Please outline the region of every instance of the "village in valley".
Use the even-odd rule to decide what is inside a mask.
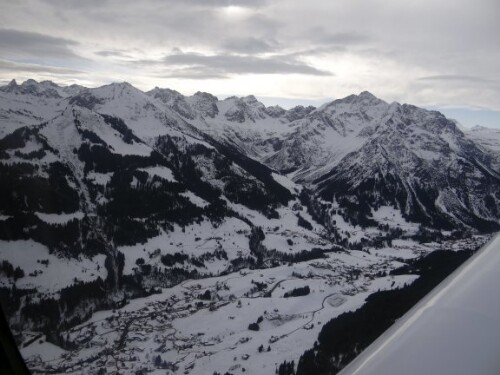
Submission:
[[[113,374],[127,373],[146,374],[178,374],[251,373],[274,374],[281,362],[294,360],[300,356],[305,348],[312,347],[323,324],[344,312],[360,308],[367,296],[377,291],[402,287],[416,279],[418,275],[391,275],[391,271],[403,265],[404,260],[428,253],[443,245],[435,243],[418,244],[412,241],[395,240],[392,248],[354,250],[328,253],[326,258],[265,269],[242,269],[238,272],[222,276],[196,280],[187,280],[171,288],[158,289],[154,295],[125,302],[123,307],[94,313],[90,320],[61,333],[66,350],[46,341],[45,337],[39,333],[27,334],[21,350],[30,368],[36,373],[74,373]],[[483,235],[470,239],[449,243],[453,250],[474,249],[487,239]]]

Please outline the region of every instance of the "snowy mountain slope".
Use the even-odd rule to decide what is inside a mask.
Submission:
[[[488,128],[480,126],[476,126],[464,132],[466,136],[484,149],[491,154],[492,158],[493,158],[495,167],[497,171],[500,170],[500,130],[498,129]]]
[[[127,83],[106,85],[95,89],[63,88],[53,84],[29,81],[20,85],[12,83],[1,89],[10,95],[54,97],[61,100],[54,107],[86,108],[88,113],[84,123],[114,154],[133,154],[147,156],[149,150],[163,155],[171,162],[166,171],[186,169],[191,161],[200,174],[208,176],[207,182],[216,192],[227,188],[215,163],[220,158],[228,158],[236,167],[225,172],[236,176],[248,173],[257,177],[256,183],[261,191],[270,190],[281,204],[287,202],[279,197],[284,193],[271,176],[271,171],[250,158],[263,160],[271,167],[290,174],[295,181],[304,182],[316,196],[309,200],[310,209],[322,207],[321,200],[332,201],[332,195],[338,195],[325,213],[322,209],[314,213],[332,230],[331,223],[343,222],[351,234],[357,224],[374,225],[370,212],[382,207],[395,206],[407,220],[449,227],[464,225],[493,229],[498,221],[498,196],[495,188],[498,175],[491,158],[465,139],[460,131],[440,114],[397,103],[388,104],[366,92],[328,103],[317,109],[300,107],[287,111],[274,107],[266,107],[252,96],[241,98],[232,97],[221,101],[209,94],[200,92],[188,98],[172,90],[156,88],[146,94]],[[83,193],[90,201],[83,182],[86,173],[98,186],[109,182],[114,172],[94,161],[91,167],[78,165],[81,158],[93,158],[90,148],[84,148],[77,159],[74,150],[79,145],[65,144],[65,139],[78,140],[59,129],[45,136],[57,143],[51,146],[57,150],[59,146]],[[357,202],[358,193],[368,185],[373,187],[366,202]],[[192,189],[198,189],[199,199],[206,201],[203,190],[193,184]],[[261,209],[270,201],[257,205],[247,198],[245,202]],[[109,124],[114,124],[114,134],[105,134]],[[230,193],[238,202],[243,196]],[[188,172],[184,171],[184,180],[191,180]],[[97,128],[92,117],[101,119]],[[190,154],[189,162],[183,159],[186,153]],[[125,140],[116,137],[117,130]],[[9,161],[16,160],[11,152]]]
[[[327,172],[341,160],[347,154],[360,148],[382,124],[385,118],[395,109],[366,91],[357,96],[354,95],[328,103],[311,112],[302,119],[294,122],[299,125],[296,130],[285,139],[282,147],[279,151],[265,159],[265,163],[278,170],[288,173],[293,172],[293,179],[297,181],[309,182]]]
[[[113,195],[110,191],[112,186],[123,189],[115,179],[118,174],[136,188],[152,183],[157,188],[164,183],[167,190],[196,190],[201,197],[194,195],[196,201],[216,202],[224,212],[225,203],[219,198],[224,197],[228,203],[247,205],[270,216],[279,215],[274,209],[289,201],[292,193],[273,179],[268,169],[225,147],[222,154],[202,141],[196,144],[188,137],[161,136],[157,138],[153,148],[137,137],[125,123],[117,118],[99,114],[83,107],[72,106],[49,122],[35,127],[23,128],[2,140],[2,163],[7,174],[4,181],[29,180],[33,178],[43,179],[50,186],[54,165],[60,165],[64,170],[64,186],[74,196],[80,193],[79,203],[74,197],[70,206],[89,214],[93,214],[102,209]],[[29,207],[31,202],[37,202],[36,191],[27,190],[24,210],[36,209],[42,212],[70,212],[67,207],[48,207],[50,200],[43,203],[39,199],[35,207]],[[13,186],[5,185],[7,197],[17,195]],[[20,207],[14,205],[6,207],[5,214],[15,213]],[[12,170],[23,167],[26,173],[12,174]],[[183,202],[190,199],[178,196]]]
[[[328,103],[317,109],[299,106],[289,110],[265,106],[253,97],[219,99],[201,91],[188,98],[173,90],[156,88],[145,93],[124,82],[95,88],[67,87],[29,81],[0,88],[0,108],[5,108],[0,141],[0,218],[0,298],[20,343],[25,342],[32,369],[52,371],[49,356],[55,355],[58,371],[80,372],[82,363],[96,363],[98,352],[110,361],[101,366],[132,366],[123,369],[165,371],[164,362],[154,363],[153,355],[193,373],[202,373],[212,354],[225,364],[211,372],[246,368],[255,373],[274,369],[274,365],[301,353],[290,349],[299,336],[306,347],[312,345],[321,322],[345,309],[361,305],[365,296],[378,288],[391,288],[413,277],[389,278],[386,272],[400,266],[402,261],[442,248],[472,248],[486,239],[475,232],[498,229],[500,184],[492,152],[470,140],[451,122],[438,113],[396,103],[388,104],[366,92]],[[141,324],[162,310],[170,315],[149,330],[148,353],[137,354],[135,343],[145,325],[134,325],[135,318]],[[163,293],[126,306],[121,317],[106,311],[106,320],[87,331],[86,321],[96,318],[95,311],[122,307],[132,299],[158,293]],[[272,354],[279,358],[274,364],[271,354],[262,354],[262,366],[245,363],[252,348],[274,344]],[[283,294],[310,283],[313,294],[290,299]],[[246,327],[261,315],[261,334]],[[85,347],[93,328],[99,329],[99,340]],[[204,321],[211,325],[204,338],[197,333]],[[125,346],[134,355],[115,361]],[[50,344],[33,340],[42,330]],[[220,338],[235,338],[229,349]],[[188,345],[211,355],[195,355]],[[144,302],[159,302],[150,312]],[[69,354],[76,360],[66,363],[60,359]],[[219,323],[230,319],[228,331]],[[164,339],[157,339],[151,332],[160,332]],[[58,279],[57,267],[65,267]]]
[[[282,138],[296,127],[290,124],[293,120],[300,119],[314,108],[298,106],[287,111],[278,106],[272,107],[266,107],[252,95],[240,98],[234,96],[221,100],[211,94],[199,92],[189,97],[185,97],[179,93],[171,90],[155,88],[146,94],[161,100],[168,107],[179,114],[188,122],[198,129],[218,140],[234,147],[251,157],[259,160],[276,151],[280,146]]]
[[[268,109],[253,96],[248,96],[243,98],[232,97],[217,102],[218,114],[212,118],[205,118],[206,127],[209,134],[227,143],[232,145],[251,157],[260,160],[266,155],[275,151],[284,135],[290,133],[294,128],[284,116],[275,117],[276,112]],[[203,126],[203,122],[194,125],[199,127]]]
[[[413,221],[430,224],[431,227],[452,227],[462,224],[478,228],[495,229],[499,227],[498,215],[500,191],[500,176],[489,155],[483,152],[458,129],[455,124],[436,112],[431,112],[408,105],[397,106],[393,113],[362,147],[346,156],[341,162],[328,173],[314,182],[320,195],[329,201],[333,197],[351,200],[359,214],[369,206],[391,205],[400,209],[406,217]]]
[[[304,182],[316,196],[309,199],[310,209],[321,207],[317,198],[329,201],[337,194],[326,215],[322,210],[316,212],[326,225],[342,221],[351,233],[359,223],[374,225],[370,212],[380,207],[395,206],[407,220],[451,227],[464,224],[474,227],[494,227],[498,221],[498,195],[495,189],[498,174],[488,155],[466,140],[454,124],[439,114],[396,103],[388,104],[366,92],[328,103],[317,109],[300,107],[285,111],[277,107],[266,107],[252,96],[241,98],[232,97],[221,101],[209,94],[200,92],[188,98],[172,90],[156,88],[146,94],[127,83],[113,84],[91,89],[76,87],[62,88],[50,82],[37,83],[31,80],[19,85],[13,82],[0,90],[11,97],[43,98],[60,101],[46,104],[57,117],[39,132],[52,150],[45,158],[57,159],[71,170],[75,189],[80,190],[88,207],[96,207],[86,186],[88,180],[96,186],[107,186],[116,170],[99,160],[110,152],[119,164],[133,155],[148,165],[137,169],[137,173],[162,168],[178,183],[178,175],[190,182],[192,172],[204,176],[202,188],[193,183],[186,190],[196,190],[193,200],[205,202],[208,195],[216,196],[222,193],[234,203],[242,202],[269,215],[276,215],[272,200],[286,205],[288,193],[272,178],[271,171],[251,158],[263,160],[268,166],[289,174],[295,181]],[[236,185],[223,180],[248,175],[253,175],[252,189],[243,194],[235,193]],[[274,198],[257,204],[252,193],[269,191]],[[158,166],[159,160],[144,162],[151,155],[163,155],[165,166]],[[4,162],[23,161],[13,152],[7,152]],[[214,194],[203,191],[209,185]],[[132,184],[137,185],[137,178],[132,175]],[[356,202],[363,195],[367,202]],[[98,199],[105,203],[106,198],[101,194]],[[79,132],[89,139],[83,142]],[[65,126],[73,121],[76,127]],[[227,160],[233,165],[227,168]]]
[[[28,125],[34,125],[52,118],[63,110],[64,106],[61,102],[62,98],[78,93],[82,88],[76,85],[65,87],[61,87],[50,81],[44,81],[39,83],[33,80],[28,80],[20,85],[13,79],[8,85],[0,88],[0,118],[2,122],[0,129],[0,138],[20,127]]]
[[[207,121],[201,114],[202,119],[191,123],[227,144],[232,144],[241,151],[284,173],[296,181],[305,183],[321,193],[323,198],[332,193],[339,193],[343,182],[350,189],[364,188],[379,173],[389,178],[380,177],[373,196],[392,195],[388,200],[378,199],[379,203],[370,202],[375,208],[379,205],[394,205],[408,218],[414,221],[450,227],[463,224],[484,229],[498,227],[498,184],[499,170],[495,161],[498,154],[492,155],[483,152],[466,139],[453,120],[448,120],[439,113],[397,103],[389,104],[366,92],[334,101],[308,113],[301,119],[288,122],[283,112],[277,117],[267,118],[266,108],[253,97],[239,98],[233,97],[217,102],[218,114]],[[336,189],[324,193],[327,179]],[[358,155],[358,162],[354,161],[354,152]],[[321,180],[321,187],[316,186]]]
[[[2,197],[0,228],[0,258],[9,267],[25,269],[19,277],[28,280],[18,285],[35,286],[37,291],[48,291],[32,302],[29,309],[15,309],[9,313],[23,328],[58,330],[60,326],[84,319],[96,309],[113,306],[123,299],[145,294],[159,286],[170,286],[186,279],[223,274],[245,267],[265,267],[301,259],[321,256],[321,249],[329,250],[333,245],[323,234],[324,228],[311,222],[306,209],[296,197],[297,191],[276,181],[270,169],[207,136],[205,141],[189,135],[197,132],[176,115],[175,122],[164,122],[170,113],[125,84],[89,92],[95,100],[92,109],[77,104],[81,95],[51,120],[41,124],[20,128],[0,140],[0,171]],[[49,264],[72,264],[75,279],[59,283],[47,276],[50,269],[36,268],[47,254],[55,254],[66,261],[58,262],[49,257]],[[41,256],[28,265],[19,252],[33,240]],[[12,297],[10,287],[18,279],[1,276],[3,291]],[[40,309],[42,318],[34,318],[30,309]],[[77,303],[70,297],[77,289],[81,295]],[[60,304],[56,320],[53,315],[53,303]],[[293,244],[285,242],[290,236],[294,238]],[[55,292],[60,302],[52,301]],[[96,295],[92,292],[96,287],[101,291]],[[153,126],[161,130],[152,134]],[[139,107],[146,113],[136,113]],[[139,124],[150,126],[144,130]],[[186,129],[186,135],[178,129]]]
[[[92,89],[87,89],[74,96],[65,99],[69,104],[82,106],[101,114],[107,114],[121,119],[127,122],[127,126],[138,136],[150,143],[156,137],[168,134],[179,134],[177,129],[187,130],[183,128],[183,121],[178,114],[171,110],[159,100],[150,97],[130,84],[125,82],[121,83],[116,83]]]
[[[307,175],[307,171],[318,176],[332,168],[332,158],[336,161],[363,143],[370,130],[366,128],[366,120],[370,115],[375,125],[378,120],[378,112],[386,110],[367,106],[371,102],[375,102],[382,107],[385,103],[368,93],[362,93],[359,101],[354,96],[325,105],[320,108],[298,106],[289,110],[284,110],[279,107],[266,107],[253,96],[240,98],[232,97],[220,101],[211,96],[211,104],[218,109],[208,115],[189,104],[197,100],[198,93],[191,97],[176,97],[177,103],[165,101],[175,110],[195,126],[215,138],[233,146],[250,156],[262,161],[273,168],[281,171],[300,170],[302,174]],[[364,112],[360,115],[352,114],[360,109]],[[294,179],[303,180],[298,175]],[[179,105],[180,100],[183,104]]]
[[[28,95],[40,97],[58,99],[77,94],[85,88],[82,86],[75,84],[68,86],[61,86],[51,81],[44,81],[38,82],[32,79],[29,79],[20,85],[13,79],[7,86],[3,87],[1,91],[18,96],[23,95]]]

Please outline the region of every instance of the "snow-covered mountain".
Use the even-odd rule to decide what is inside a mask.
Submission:
[[[193,125],[226,143],[234,145],[241,151],[289,177],[296,182],[303,183],[321,196],[323,200],[332,201],[347,198],[358,202],[353,206],[368,222],[372,209],[381,206],[395,206],[408,219],[436,227],[451,228],[462,225],[486,228],[498,228],[498,195],[499,177],[498,158],[500,153],[491,140],[478,146],[473,140],[478,141],[458,128],[455,121],[447,119],[440,113],[405,104],[387,103],[366,91],[324,105],[317,109],[302,110],[297,107],[288,111],[270,111],[253,97],[237,98],[233,97],[217,103],[218,116],[207,119],[200,113],[189,117]],[[337,210],[336,201],[327,210]],[[299,110],[303,116],[289,117]],[[368,202],[359,202],[360,196]],[[279,114],[271,117],[268,112]]]
[[[481,146],[486,152],[490,153],[494,161],[494,165],[497,171],[500,170],[500,129],[489,128],[478,125],[474,127],[465,131],[465,134],[477,144]]]
[[[65,108],[52,119],[35,125],[18,128],[0,141],[2,190],[1,221],[2,241],[34,241],[48,248],[39,255],[56,253],[63,257],[85,257],[104,256],[107,262],[96,266],[106,268],[108,287],[116,287],[123,272],[129,275],[141,275],[141,286],[167,286],[189,277],[227,273],[249,265],[267,266],[317,248],[331,249],[332,244],[322,239],[322,227],[314,223],[297,197],[300,188],[234,149],[219,143],[186,123],[179,115],[129,84],[124,83],[83,90],[75,95],[63,98],[55,105]],[[287,253],[277,251],[271,240],[269,247],[263,246],[256,227],[272,232],[272,238],[285,243],[285,237],[294,232],[297,246],[287,245]],[[36,267],[34,258],[21,260],[16,253],[1,254],[28,269]],[[35,277],[26,286],[49,289],[71,286],[72,279],[49,286],[40,284]],[[183,265],[181,273],[150,275],[150,269],[175,267],[178,263]],[[137,260],[149,255],[145,274]],[[13,94],[31,96],[38,90]],[[308,225],[298,226],[300,219]],[[91,303],[86,309],[96,309]],[[132,296],[138,292],[134,286]],[[164,260],[172,255],[174,260]],[[75,319],[70,314],[64,318]]]
[[[407,105],[392,104],[386,106],[387,110],[383,118],[373,130],[363,145],[346,156],[328,173],[314,181],[321,196],[328,200],[348,199],[362,206],[391,205],[398,208],[410,220],[429,224],[434,227],[450,228],[463,224],[479,228],[498,228],[498,197],[500,182],[499,170],[495,166],[493,157],[483,151],[440,113],[428,111]]]
[[[20,127],[28,125],[34,125],[52,118],[58,113],[63,110],[64,106],[61,99],[71,94],[76,94],[83,88],[76,85],[65,87],[61,87],[50,81],[44,81],[39,83],[33,80],[27,80],[20,85],[13,79],[9,84],[0,88],[0,118],[2,122],[0,129],[0,138]]]
[[[156,88],[146,93],[125,82],[90,88],[29,80],[19,85],[14,81],[0,89],[0,283],[0,300],[31,368],[40,371],[77,371],[84,362],[96,372],[110,363],[97,363],[96,353],[111,353],[118,369],[116,354],[126,348],[130,356],[123,359],[127,369],[136,371],[182,367],[186,372],[203,373],[203,366],[192,367],[195,362],[203,363],[213,372],[249,368],[251,373],[274,373],[273,355],[283,361],[303,354],[294,345],[296,331],[303,328],[302,343],[311,347],[321,323],[344,310],[360,306],[368,294],[378,289],[391,289],[414,279],[413,275],[389,276],[387,272],[400,266],[402,259],[415,257],[443,247],[474,248],[488,238],[478,234],[500,229],[500,200],[499,149],[480,130],[464,133],[440,113],[398,103],[389,104],[367,92],[333,101],[318,108],[300,106],[287,110],[277,106],[267,107],[252,96],[221,99],[202,91],[187,97],[173,90]],[[138,336],[126,337],[134,329],[133,318],[145,325],[153,314],[159,318],[154,325],[160,336],[149,335],[148,353],[133,349]],[[287,297],[302,293],[306,282],[315,294],[305,299],[319,307],[312,312]],[[253,365],[243,363],[254,344],[275,350]],[[206,322],[192,323],[200,314],[214,327],[203,336],[194,331]],[[105,319],[96,319],[96,311],[115,308],[125,312],[123,316],[108,312]],[[253,318],[254,327],[266,327],[260,334],[247,332]],[[210,365],[210,355],[216,356],[221,367]],[[140,302],[123,307],[131,298],[140,298]],[[101,350],[80,350],[88,344]],[[94,331],[99,332],[99,343],[93,341]],[[222,322],[233,321],[226,330]],[[225,340],[234,340],[228,350]],[[182,359],[174,353],[186,351]]]

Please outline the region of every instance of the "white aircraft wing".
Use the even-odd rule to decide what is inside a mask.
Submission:
[[[342,375],[500,375],[500,235],[498,235],[479,251],[423,299],[353,361],[339,373]]]

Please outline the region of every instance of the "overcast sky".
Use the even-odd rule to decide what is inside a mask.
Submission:
[[[319,103],[366,90],[387,101],[406,102],[429,108],[436,108],[466,124],[500,125],[500,0],[177,0],[0,0],[0,81],[33,79],[96,86],[115,81],[127,81],[142,89],[168,87],[189,95],[201,89],[220,96],[255,94],[267,104]]]

